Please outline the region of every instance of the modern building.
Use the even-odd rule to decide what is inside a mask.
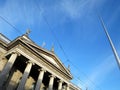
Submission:
[[[29,38],[27,34],[25,34],[21,36],[18,37],[12,41],[11,41],[6,37],[2,34],[0,34],[0,90],[81,90],[81,88],[80,88],[75,85],[71,83],[72,78],[73,78],[70,72],[70,70],[65,67],[60,60],[55,54],[53,49],[50,51],[47,50],[37,45]]]

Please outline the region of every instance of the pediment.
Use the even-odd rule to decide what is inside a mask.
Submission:
[[[48,60],[57,67],[60,68],[59,66],[54,59],[49,56],[46,55],[42,53],[39,54],[44,57],[44,58]]]
[[[51,66],[54,66],[59,69],[59,71],[66,73],[68,76],[72,78],[72,76],[68,69],[65,67],[55,54],[47,50],[42,48],[36,44],[30,39],[27,37],[23,37],[23,36],[20,38],[18,39],[20,40],[24,43],[30,48],[35,51],[35,52],[41,56],[45,59],[47,60],[45,61],[49,61],[47,62],[51,63]]]

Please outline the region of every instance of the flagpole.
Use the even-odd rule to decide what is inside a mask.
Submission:
[[[104,30],[110,44],[115,57],[119,68],[120,70],[120,59],[116,50],[112,41],[108,32],[107,33],[107,28],[106,28],[103,20],[100,16],[99,18],[100,20]]]

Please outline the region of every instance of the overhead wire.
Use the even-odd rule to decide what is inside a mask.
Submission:
[[[22,32],[18,29],[6,19],[4,18],[0,15],[0,18],[13,28],[13,29],[17,31],[17,33],[22,34]]]
[[[65,51],[62,46],[57,37],[53,31],[45,16],[43,15],[41,15],[43,18],[49,29],[54,38],[57,42],[65,57],[66,59],[67,57],[67,61],[69,61],[68,57]],[[40,12],[41,14],[41,9],[36,1],[36,5],[38,9]]]
[[[72,61],[68,58],[68,56],[65,51],[57,37],[53,31],[53,30],[47,20],[45,16],[43,15],[41,15],[43,18],[46,24],[47,24],[50,31],[54,38],[58,44],[64,55],[66,59],[66,62],[70,62],[72,66],[73,65],[75,67],[76,67],[77,70],[82,71],[75,65],[74,65]],[[101,87],[98,86],[90,79],[88,77],[85,73],[82,72],[82,73],[89,81],[90,82],[97,88],[100,90],[102,90]],[[35,2],[36,6],[38,9],[41,14],[41,9],[36,1]]]
[[[73,76],[75,76],[74,80],[75,78],[78,82],[79,80],[79,82],[82,86],[82,87],[86,88],[87,87],[90,89],[88,90],[93,90],[94,87],[97,89],[101,90],[101,89],[96,87],[96,86],[90,86],[86,83],[80,79],[80,78],[75,75]],[[93,85],[93,84],[92,83],[92,85]]]
[[[79,69],[80,68],[76,66],[78,65],[75,65],[70,59],[69,61],[77,70],[81,71],[81,72],[88,80],[90,82],[97,88],[99,88],[99,90],[102,90],[101,87],[100,87],[97,85],[90,79],[88,77],[84,72]]]

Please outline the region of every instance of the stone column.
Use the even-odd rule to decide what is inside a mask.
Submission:
[[[54,75],[50,75],[50,78],[48,90],[53,90],[54,78],[56,77]]]
[[[68,83],[66,87],[67,89],[68,90],[69,90],[69,85]]]
[[[32,62],[28,62],[24,72],[21,80],[18,86],[17,90],[24,90],[25,84],[30,72],[30,71],[32,67],[33,62],[32,64]]]
[[[36,85],[35,90],[40,90],[42,83],[43,78],[45,70],[42,68],[38,71],[40,71]]]
[[[59,80],[58,83],[58,90],[62,90],[62,85],[63,81],[61,80]]]
[[[16,53],[12,53],[12,54],[10,58],[4,68],[0,74],[0,88],[1,88],[7,79],[9,75],[9,73],[16,59],[18,54]]]

